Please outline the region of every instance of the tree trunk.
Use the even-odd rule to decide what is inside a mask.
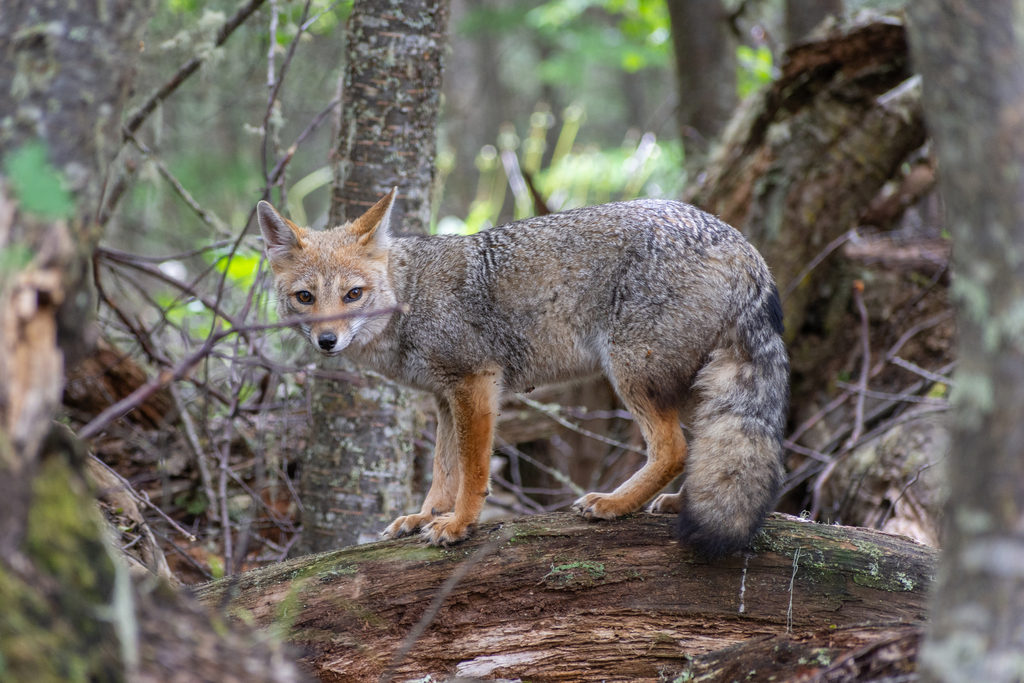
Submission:
[[[428,675],[497,676],[537,681],[658,680],[660,675],[752,665],[762,679],[799,669],[823,668],[842,654],[906,632],[906,626],[923,621],[936,558],[936,551],[901,538],[861,529],[813,524],[781,516],[771,517],[751,552],[708,565],[675,542],[671,517],[645,514],[607,523],[592,523],[562,512],[481,527],[469,541],[447,550],[427,547],[418,538],[378,543],[295,560],[199,587],[199,600],[289,631],[289,639],[304,650],[304,663],[323,681],[375,681],[390,667],[396,652],[425,615],[431,621],[393,672],[398,681]],[[721,661],[728,648],[747,648],[742,658],[736,653]],[[435,615],[429,606],[441,595],[442,603]],[[750,647],[757,642],[772,643],[768,648]],[[452,588],[451,577],[463,576]]]
[[[431,190],[433,185],[437,125],[449,7],[448,0],[406,0],[388,4],[367,0],[356,1],[348,22],[342,123],[335,154],[329,226],[335,226],[358,217],[395,186],[400,190],[391,214],[393,229],[425,234],[429,231]]]
[[[88,328],[95,303],[91,290],[91,255],[101,232],[95,221],[108,163],[121,140],[120,122],[144,28],[153,4],[116,0],[101,3],[40,3],[33,0],[4,0],[0,30],[0,116],[5,125],[0,141],[0,424],[0,679],[6,682],[113,681],[231,680],[296,681],[301,677],[274,642],[244,638],[218,624],[216,628],[194,602],[155,578],[136,585],[105,540],[103,524],[83,472],[87,454],[69,429],[53,422],[64,384],[64,365],[90,348]]]
[[[933,606],[933,620],[922,654],[922,678],[931,681],[1021,681],[1024,675],[1020,652],[1024,651],[1024,537],[1020,534],[1024,496],[1024,462],[1020,451],[1024,438],[1024,346],[1021,341],[1020,297],[1024,287],[1024,266],[1019,255],[1024,247],[1024,208],[1020,180],[1024,172],[1024,44],[1024,19],[1018,4],[1003,0],[968,4],[946,0],[911,3],[910,14],[915,63],[923,78],[927,121],[939,155],[939,183],[946,203],[947,223],[952,236],[961,359],[953,397],[956,413],[948,468],[951,488],[941,572]]]
[[[707,152],[708,141],[717,136],[733,112],[736,104],[736,41],[731,32],[726,11],[721,0],[669,0],[668,5],[675,54],[679,97],[679,123],[683,139],[701,138],[700,152]]]
[[[426,234],[429,229],[437,125],[448,12],[448,0],[407,0],[397,5],[366,1],[356,2],[349,18],[342,118],[335,156],[330,215],[331,227],[356,218],[396,185],[400,190],[391,215],[391,230]],[[362,373],[360,385],[318,379],[312,390],[312,445],[301,455],[300,496],[303,503],[303,536],[293,551],[297,556],[372,540],[394,518],[412,507],[413,442],[422,427],[412,392],[375,375]],[[348,371],[358,376],[359,370],[346,361]]]

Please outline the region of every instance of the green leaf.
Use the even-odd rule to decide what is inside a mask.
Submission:
[[[49,163],[46,146],[40,142],[35,141],[26,144],[10,155],[4,162],[4,169],[11,183],[13,190],[19,201],[21,210],[48,219],[69,218],[74,214],[75,206],[71,193],[64,187],[62,174]]]
[[[737,48],[737,94],[742,99],[762,86],[774,80],[778,75],[777,69],[773,66],[771,50],[765,45],[756,49],[742,45]]]
[[[31,262],[34,255],[31,249],[24,245],[17,244],[4,248],[0,248],[0,274],[13,274],[23,269]]]
[[[227,269],[227,277],[233,284],[246,289],[252,286],[255,281],[261,258],[261,254],[257,252],[247,255],[236,253],[229,261],[225,258],[218,261],[216,266],[218,271],[223,272]]]

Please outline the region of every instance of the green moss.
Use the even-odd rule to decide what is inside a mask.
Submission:
[[[30,584],[0,567],[0,668],[0,681],[31,681],[35,683],[121,681],[123,675],[117,652],[117,641],[111,625],[96,618],[105,608],[113,587],[114,568],[103,544],[100,520],[84,483],[63,456],[44,458],[32,488],[33,499],[29,512],[25,552],[43,578]]]
[[[606,573],[604,564],[598,562],[584,561],[577,561],[552,567],[550,572],[541,579],[549,588],[560,589],[570,588],[572,589],[589,587],[605,583]]]

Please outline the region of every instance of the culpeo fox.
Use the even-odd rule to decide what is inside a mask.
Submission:
[[[572,505],[583,517],[608,519],[636,511],[686,469],[680,493],[659,495],[650,510],[678,513],[681,540],[711,558],[746,546],[774,505],[783,474],[781,444],[788,402],[788,359],[782,339],[782,313],[777,289],[763,259],[738,231],[692,206],[672,201],[640,200],[589,207],[519,221],[468,236],[392,236],[388,222],[397,187],[357,220],[321,233],[298,227],[261,201],[257,210],[283,317],[312,316],[314,321],[296,326],[326,357],[345,353],[395,381],[432,393],[437,399],[438,424],[432,486],[419,513],[397,518],[382,534],[389,539],[420,531],[432,545],[445,545],[467,538],[488,493],[493,431],[502,393],[604,373],[640,425],[648,446],[648,463],[612,493],[587,493]],[[387,309],[403,308],[386,315],[324,320],[329,314]],[[680,427],[680,409],[687,409],[692,433],[688,447]]]

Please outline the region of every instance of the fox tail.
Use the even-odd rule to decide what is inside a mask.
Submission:
[[[789,361],[782,338],[783,314],[777,289],[774,284],[737,317],[736,331],[738,344],[714,351],[698,375],[693,386],[700,400],[694,416],[678,524],[679,535],[682,541],[706,557],[717,557],[746,547],[776,503],[784,472],[781,455],[789,398]]]

